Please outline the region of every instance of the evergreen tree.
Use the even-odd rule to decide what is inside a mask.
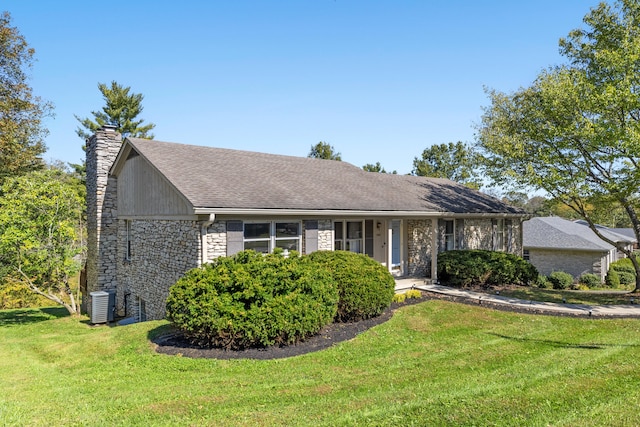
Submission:
[[[327,143],[322,141],[321,141],[314,146],[311,146],[311,149],[307,157],[312,158],[341,161],[340,153],[335,151],[334,147]]]
[[[76,119],[80,122],[81,126],[77,128],[76,132],[83,140],[87,139],[105,124],[115,126],[117,131],[121,134],[123,138],[130,137],[153,139],[154,135],[149,132],[156,126],[153,123],[145,124],[143,119],[136,119],[143,110],[142,101],[144,97],[142,94],[130,93],[131,88],[122,86],[115,81],[112,81],[110,86],[99,82],[98,87],[103,97],[105,104],[101,111],[91,111],[94,119],[86,118],[82,119],[76,115]]]

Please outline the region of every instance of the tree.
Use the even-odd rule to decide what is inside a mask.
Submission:
[[[479,166],[477,153],[469,146],[459,141],[455,143],[451,142],[447,144],[434,145],[425,149],[422,154],[422,158],[415,157],[413,163],[413,169],[412,174],[420,176],[443,178],[449,179],[458,182],[475,189],[479,189],[482,185],[482,181],[477,172]]]
[[[484,110],[478,134],[478,145],[483,152],[487,175],[497,184],[517,189],[530,188],[544,190],[553,200],[563,204],[585,221],[600,238],[614,246],[618,246],[600,233],[593,212],[611,207],[622,208],[635,232],[636,238],[640,239],[640,231],[638,183],[640,179],[640,5],[637,0],[621,0],[613,6],[602,3],[584,17],[586,28],[574,30],[559,42],[561,55],[568,57],[568,64],[545,69],[529,87],[508,95],[494,90],[486,90],[492,104]],[[633,263],[637,278],[635,291],[640,291],[640,265],[631,251],[618,247]]]
[[[92,111],[95,121],[88,118],[82,119],[76,115],[75,118],[80,122],[81,126],[77,128],[76,132],[78,136],[85,140],[89,138],[96,131],[106,124],[115,126],[117,131],[121,134],[123,138],[131,136],[131,137],[153,139],[154,135],[149,133],[156,125],[152,123],[143,125],[144,119],[135,120],[143,110],[142,103],[144,97],[142,94],[130,93],[131,88],[123,86],[112,80],[110,87],[103,83],[98,83],[98,88],[102,94],[105,104],[101,111]]]
[[[52,115],[53,105],[32,94],[32,89],[28,84],[28,72],[32,67],[34,59],[35,50],[29,47],[25,39],[16,28],[11,26],[11,15],[4,11],[0,17],[0,183],[8,177],[19,175],[42,167],[43,163],[39,156],[45,152],[46,148],[44,140],[48,132],[43,123],[43,119]]]
[[[341,161],[340,153],[335,151],[334,147],[327,143],[322,141],[321,141],[314,146],[312,145],[309,153],[307,157],[312,158]]]
[[[78,308],[69,281],[79,271],[81,262],[78,258],[82,250],[80,241],[82,202],[77,190],[77,184],[70,180],[68,175],[57,169],[46,169],[7,179],[3,185],[0,197],[0,265],[6,281],[13,284],[19,284],[63,306],[72,314],[77,314]]]
[[[376,162],[376,164],[366,164],[361,168],[364,170],[368,172],[385,173],[387,173],[380,163],[381,162]],[[397,170],[396,172],[395,170],[390,173],[392,174],[397,174]]]

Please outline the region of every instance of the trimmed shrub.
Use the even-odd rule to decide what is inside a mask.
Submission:
[[[618,272],[614,269],[610,269],[605,277],[605,284],[607,287],[614,288],[619,288],[620,286],[620,278]]]
[[[553,284],[548,280],[546,276],[542,275],[539,275],[536,280],[535,285],[536,287],[544,289],[549,289],[553,288]]]
[[[624,286],[633,285],[635,285],[636,277],[636,276],[634,272],[622,271],[617,271],[618,273],[620,284]]]
[[[574,280],[572,275],[568,273],[559,271],[556,271],[551,273],[548,277],[548,281],[552,283],[554,289],[558,289],[562,290],[565,289],[569,289],[572,285]]]
[[[603,284],[602,283],[599,275],[589,273],[585,273],[580,276],[577,283],[585,285],[588,288],[595,288],[600,286]]]
[[[253,251],[243,251],[232,257],[222,257],[203,267],[190,270],[170,288],[166,308],[168,318],[192,342],[199,345],[235,349],[291,344],[317,333],[323,327],[331,323],[336,313],[338,296],[335,284],[330,275],[305,257],[272,255],[264,256]]]
[[[391,304],[395,291],[395,280],[386,268],[376,261],[365,255],[344,251],[316,251],[307,256],[312,262],[330,274],[334,280],[338,289],[339,296],[337,313],[335,320],[341,322],[353,322],[378,316]]]
[[[421,298],[422,297],[422,293],[419,290],[415,289],[411,289],[405,292],[405,294],[407,299],[417,298]]]
[[[392,297],[392,302],[397,303],[402,303],[407,299],[407,295],[403,293],[399,293],[401,294],[394,294],[393,299]]]
[[[481,286],[486,287],[494,285],[528,285],[535,282],[538,276],[537,270],[532,264],[513,254],[501,252],[482,250],[457,250],[443,252],[438,255],[438,277],[442,284],[455,287]]]
[[[626,286],[631,285],[635,285],[636,277],[636,273],[632,263],[631,259],[627,258],[623,258],[610,264],[610,269],[614,270],[618,273],[620,284]]]

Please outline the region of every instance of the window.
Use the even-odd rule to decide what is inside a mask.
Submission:
[[[529,250],[525,249],[524,251],[523,249],[523,259],[527,261],[530,261],[530,254]]]
[[[300,251],[300,222],[244,222],[244,249],[264,253],[270,253],[277,247],[291,251]]]
[[[455,224],[454,220],[445,220],[444,223],[445,227],[444,228],[444,250],[446,251],[455,250]]]
[[[364,221],[336,221],[334,224],[334,236],[335,250],[342,250],[360,253],[364,253],[364,247],[363,243],[364,233]]]
[[[130,261],[132,257],[132,221],[130,220],[125,220],[126,232],[126,240],[125,255],[125,259],[126,261]]]

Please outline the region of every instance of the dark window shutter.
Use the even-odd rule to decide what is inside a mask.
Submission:
[[[244,239],[243,222],[238,220],[228,220],[227,223],[227,256],[233,255],[243,250],[244,248]]]
[[[456,222],[455,230],[456,236],[456,249],[465,249],[464,228],[464,219],[457,219]]]
[[[374,239],[373,224],[373,220],[365,220],[365,254],[372,258],[373,258],[374,254],[373,255]]]
[[[305,228],[304,236],[304,240],[305,254],[309,254],[313,252],[318,250],[318,220],[309,220],[304,222],[304,230]]]

